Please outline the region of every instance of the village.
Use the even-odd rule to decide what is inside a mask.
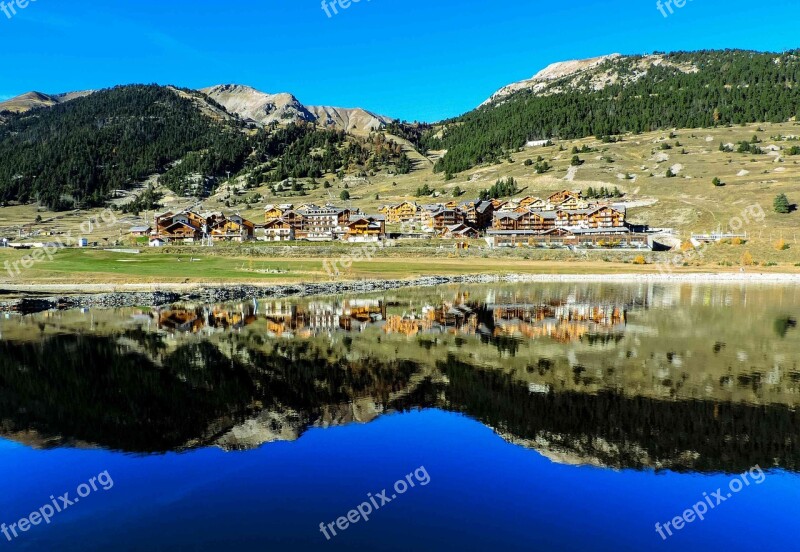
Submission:
[[[609,201],[588,201],[580,191],[563,190],[542,198],[530,196],[506,200],[496,199],[424,204],[408,201],[382,206],[376,214],[367,214],[357,208],[308,204],[273,204],[265,206],[263,222],[257,223],[237,215],[226,215],[220,212],[199,214],[193,211],[169,212],[156,215],[153,227],[136,227],[131,229],[131,235],[136,238],[148,237],[150,246],[193,244],[212,245],[216,242],[243,242],[256,240],[270,242],[292,242],[296,241],[370,243],[401,239],[418,240],[435,238],[451,240],[459,246],[467,247],[468,241],[483,239],[491,247],[587,247],[644,249],[652,247],[647,228],[627,223],[626,205]]]

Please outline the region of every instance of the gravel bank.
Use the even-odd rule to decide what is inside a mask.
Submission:
[[[245,299],[297,297],[366,293],[410,287],[427,287],[450,284],[473,284],[507,282],[512,283],[577,282],[632,283],[651,282],[670,283],[761,284],[800,284],[800,274],[760,273],[716,273],[710,274],[598,274],[529,275],[523,274],[425,277],[411,280],[394,280],[350,281],[306,284],[268,285],[235,285],[201,287],[181,285],[165,285],[163,290],[145,291],[120,291],[97,293],[81,293],[81,286],[69,286],[78,293],[72,294],[45,295],[53,291],[52,287],[40,286],[21,287],[3,291],[17,293],[23,297],[7,301],[0,301],[0,312],[16,312],[26,314],[51,310],[59,310],[79,308],[114,308],[136,306],[157,306],[168,305],[179,301],[226,302]]]

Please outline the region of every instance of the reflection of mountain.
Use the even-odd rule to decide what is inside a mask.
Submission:
[[[369,421],[387,412],[432,407],[464,413],[495,429],[505,439],[535,449],[558,461],[635,468],[664,468],[705,471],[739,471],[756,464],[800,471],[800,413],[789,407],[631,397],[608,390],[596,393],[552,392],[546,387],[526,386],[503,370],[482,368],[452,357],[430,364],[390,358],[333,356],[309,342],[277,340],[264,346],[259,337],[229,334],[216,345],[208,340],[187,342],[168,352],[161,336],[129,331],[116,337],[54,336],[37,343],[0,342],[0,426],[5,436],[36,446],[98,446],[133,452],[159,452],[215,445],[228,449],[248,449],[271,441],[296,439],[309,427]],[[546,362],[536,369],[550,371]]]
[[[66,444],[81,441],[122,450],[152,452],[180,449],[208,444],[259,413],[274,412],[291,422],[291,412],[300,413],[301,420],[324,420],[333,405],[348,404],[355,396],[366,396],[385,403],[392,393],[404,389],[416,367],[401,361],[386,364],[368,363],[328,362],[307,351],[304,345],[275,349],[272,353],[234,351],[229,357],[209,342],[188,343],[169,353],[158,353],[155,359],[139,352],[132,352],[115,339],[69,335],[53,337],[37,344],[0,342],[0,424],[6,434],[30,430],[53,443]],[[124,339],[138,339],[137,335],[129,334]]]

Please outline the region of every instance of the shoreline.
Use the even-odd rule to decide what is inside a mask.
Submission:
[[[0,312],[14,312],[29,314],[51,310],[66,310],[80,308],[116,308],[146,305],[156,307],[183,301],[217,303],[253,299],[321,296],[347,294],[362,294],[406,288],[419,288],[458,284],[522,283],[607,283],[720,284],[777,285],[800,284],[800,273],[688,273],[670,274],[648,273],[582,274],[512,274],[491,275],[434,276],[400,280],[394,279],[285,284],[247,283],[196,284],[178,283],[138,284],[51,284],[5,285],[0,288],[0,294],[14,298],[0,302]]]

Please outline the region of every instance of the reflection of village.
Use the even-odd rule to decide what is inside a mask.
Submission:
[[[386,334],[413,336],[443,334],[475,336],[491,339],[511,338],[524,339],[548,338],[561,342],[576,341],[587,335],[622,335],[626,324],[626,306],[609,303],[570,301],[552,301],[542,304],[512,301],[504,302],[495,300],[483,302],[472,300],[466,294],[459,294],[452,300],[418,306],[379,299],[321,300],[298,304],[287,301],[241,303],[223,308],[207,306],[161,309],[155,311],[159,329],[174,332],[207,333],[240,329],[263,320],[269,337],[304,338],[336,332],[361,332],[375,327]]]
[[[212,333],[216,330],[224,330],[240,329],[251,324],[258,319],[253,305],[241,304],[236,309],[218,307],[204,306],[193,308],[188,307],[182,308],[160,308],[154,309],[154,314],[158,321],[158,330],[192,333]]]

